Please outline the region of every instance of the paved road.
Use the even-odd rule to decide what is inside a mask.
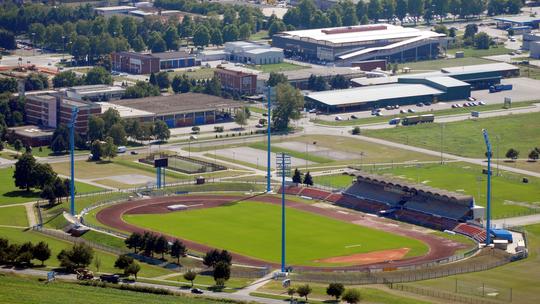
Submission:
[[[502,219],[492,220],[492,223],[494,227],[516,226],[520,226],[529,225],[533,224],[540,223],[540,214],[534,214],[532,215],[531,215],[516,217]]]

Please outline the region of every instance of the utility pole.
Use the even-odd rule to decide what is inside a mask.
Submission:
[[[75,124],[78,114],[79,109],[73,106],[72,111],[71,119],[69,124],[70,134],[70,191],[70,212],[73,217],[75,214],[75,187],[74,182],[75,177],[74,170],[74,134]]]
[[[267,88],[267,105],[268,109],[267,124],[267,187],[266,191],[269,192],[271,191],[271,88],[269,85]]]
[[[488,246],[491,242],[490,230],[491,220],[491,173],[492,175],[491,168],[491,159],[492,155],[491,146],[489,139],[488,133],[486,129],[483,129],[483,134],[486,146],[487,164],[487,202],[487,210],[486,215],[487,219],[486,224],[486,246]]]
[[[282,183],[281,187],[282,191],[281,196],[282,209],[281,220],[282,224],[281,235],[282,246],[281,247],[281,272],[285,274],[286,268],[286,235],[285,231],[286,227],[286,218],[285,214],[286,210],[285,205],[285,179],[286,175],[290,175],[291,160],[290,156],[282,152],[277,154],[276,159],[276,165],[277,173],[281,175]]]

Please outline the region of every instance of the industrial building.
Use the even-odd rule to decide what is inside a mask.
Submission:
[[[224,51],[228,54],[228,60],[236,62],[259,65],[268,64],[273,64],[282,62],[284,58],[283,51],[282,49],[276,48],[266,44],[260,44],[243,41],[238,41],[225,43]]]
[[[195,56],[183,51],[177,51],[173,52],[168,52],[144,54],[133,52],[120,52],[111,54],[112,66],[114,71],[124,72],[134,74],[149,74],[158,72],[162,70],[179,68],[190,67],[200,65],[200,61],[196,60]]]
[[[78,114],[75,123],[75,131],[81,134],[86,134],[88,127],[88,120],[91,115],[98,115],[101,113],[101,109],[99,105],[88,101],[78,101],[63,97],[58,94],[53,95],[34,95],[26,97],[25,109],[27,116],[27,122],[33,124],[44,127],[55,128],[62,123],[66,125],[71,121],[73,108],[78,108]]]
[[[523,34],[523,40],[522,49],[525,50],[530,50],[530,44],[534,42],[540,42],[540,33],[525,33],[527,34]]]
[[[54,129],[35,125],[26,125],[22,126],[8,128],[8,132],[7,135],[10,140],[20,139],[25,146],[36,147],[50,145],[54,131]]]
[[[389,77],[352,79],[352,83],[360,87],[349,89],[310,93],[305,96],[306,102],[310,105],[326,112],[341,112],[357,110],[366,110],[383,107],[390,105],[410,105],[419,103],[458,100],[468,99],[472,89],[485,89],[492,85],[500,83],[501,78],[519,76],[519,68],[505,63],[490,64],[445,68],[438,72]]]
[[[138,8],[134,6],[109,6],[107,7],[102,7],[94,8],[94,10],[97,14],[105,17],[109,17],[115,15],[126,15],[131,11],[137,10]]]
[[[125,99],[109,102],[99,102],[103,112],[109,108],[113,108],[119,111],[121,117],[128,119],[137,119],[142,122],[152,122],[158,120],[165,121],[169,128],[182,127],[215,123],[230,121],[235,111],[243,106],[240,102],[206,94],[190,93],[186,93],[169,96],[161,96],[133,99]]]
[[[221,84],[223,89],[233,91],[243,95],[251,95],[256,93],[257,87],[257,74],[251,73],[245,71],[232,68],[226,68],[219,65],[214,72],[214,76],[220,79]]]
[[[439,47],[445,35],[426,30],[422,30],[387,24],[368,25],[289,31],[276,34],[272,38],[272,45],[284,49],[288,56],[299,56],[306,60],[314,60],[330,62],[343,66],[350,66],[352,62],[370,60],[384,59],[390,62],[396,62],[413,61],[436,58],[439,53]]]
[[[114,100],[122,98],[125,92],[125,88],[118,86],[112,86],[100,84],[98,85],[89,85],[77,86],[71,87],[66,89],[66,96],[71,99],[79,100],[98,101],[103,101]]]
[[[530,57],[536,59],[540,59],[540,41],[538,41],[530,44]]]
[[[540,17],[533,17],[526,15],[522,16],[515,16],[497,17],[493,18],[497,23],[497,28],[502,29],[513,29],[525,27],[529,27],[531,29],[538,29],[540,22]]]

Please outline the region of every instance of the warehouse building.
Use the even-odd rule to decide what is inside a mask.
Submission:
[[[106,7],[102,7],[94,8],[94,11],[99,15],[106,17],[110,17],[114,15],[126,15],[130,12],[138,9],[136,8],[138,7],[130,6],[110,6]]]
[[[189,67],[200,65],[200,61],[196,60],[195,56],[183,51],[176,51],[174,52],[168,52],[144,54],[133,52],[120,52],[111,54],[112,66],[114,71],[124,72],[134,74],[145,74],[156,73],[162,70]]]
[[[529,50],[530,48],[530,44],[536,42],[540,42],[540,33],[525,33],[527,34],[523,34],[523,40],[522,49],[525,50]]]
[[[493,18],[497,23],[497,28],[502,29],[511,29],[527,27],[531,29],[538,29],[540,22],[540,17],[533,17],[526,15],[522,16],[515,16],[497,17]]]
[[[368,25],[289,31],[276,34],[272,38],[272,45],[284,49],[287,56],[299,56],[306,60],[314,60],[330,62],[343,66],[350,66],[352,62],[383,59],[389,62],[396,62],[413,61],[436,58],[439,53],[439,47],[445,35],[430,31],[385,24]]]
[[[237,109],[244,105],[240,102],[206,94],[190,93],[186,93],[169,96],[161,96],[133,99],[126,99],[109,102],[100,102],[103,111],[108,108],[114,108],[118,110],[121,116],[126,118],[137,119],[142,122],[150,122],[158,120],[162,120],[167,124],[169,128],[181,127],[226,122],[231,120],[233,115]]]
[[[237,41],[225,43],[224,51],[228,54],[228,60],[236,62],[259,65],[268,64],[274,64],[282,62],[284,58],[283,50],[266,44],[260,44],[243,41]]]

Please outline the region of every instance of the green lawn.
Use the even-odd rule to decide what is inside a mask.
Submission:
[[[513,148],[521,152],[520,158],[526,158],[531,149],[540,146],[540,113],[530,113],[528,114],[511,115],[500,117],[496,117],[447,123],[444,124],[443,139],[444,151],[450,153],[468,157],[483,158],[485,150],[484,139],[482,135],[482,129],[488,129],[495,157],[503,158],[508,149]],[[363,130],[364,135],[385,139],[392,141],[425,148],[437,151],[441,150],[441,124],[436,123],[377,130]],[[499,141],[496,140],[499,135]]]
[[[199,68],[193,68],[191,72],[187,71],[170,72],[168,77],[172,80],[173,79],[175,75],[182,75],[184,74],[189,78],[197,80],[202,80],[211,79],[214,75],[214,68],[210,68],[203,67]]]
[[[352,184],[353,178],[353,177],[343,174],[337,174],[335,175],[334,175],[313,176],[313,179],[314,183],[320,185],[333,187],[338,188],[344,188]]]
[[[61,303],[84,304],[90,303],[139,304],[167,304],[171,303],[198,304],[226,303],[223,301],[187,296],[158,295],[108,288],[93,287],[58,281],[48,284],[35,278],[19,277],[8,275],[0,275],[0,303],[18,304],[29,303],[52,304]]]
[[[286,62],[283,62],[279,63],[272,64],[258,65],[250,65],[247,67],[252,68],[261,71],[264,73],[276,72],[280,72],[296,70],[309,68],[308,66],[304,66],[290,63]]]
[[[229,288],[242,288],[248,285],[252,280],[244,278],[237,278],[231,277],[227,282],[226,280],[225,286]],[[212,286],[215,285],[215,281],[212,275],[205,274],[205,275],[199,273],[193,283],[196,284]],[[180,285],[186,285],[191,286],[191,282],[184,279],[182,273],[177,276],[166,279],[169,281],[183,283]]]
[[[365,118],[353,119],[338,121],[333,120],[313,119],[311,121],[318,124],[333,126],[361,126],[364,124],[369,124],[387,122],[394,118],[403,118],[407,116],[411,116],[413,114],[400,114],[396,115],[373,116]],[[481,107],[469,108],[452,108],[441,110],[425,112],[418,112],[418,114],[433,114],[437,116],[462,114],[466,113],[470,113],[473,111],[481,112],[499,110],[503,110],[503,104],[489,104]],[[536,100],[534,101],[516,102],[512,104],[512,109],[529,106],[540,101]]]
[[[481,57],[499,55],[507,54],[513,50],[508,49],[503,46],[499,46],[497,47],[491,47],[488,49],[463,48],[459,49],[452,49],[448,50],[448,54],[454,54],[458,51],[463,51],[464,53],[465,58],[470,57]]]
[[[17,243],[23,243],[29,241],[33,243],[37,243],[40,241],[45,241],[51,250],[51,258],[45,262],[45,265],[54,267],[58,267],[59,263],[56,258],[59,252],[63,249],[69,248],[73,245],[66,241],[56,239],[34,231],[23,231],[19,229],[11,228],[0,228],[0,236],[7,238],[10,242]],[[100,272],[116,273],[120,270],[114,268],[114,263],[117,257],[116,256],[105,252],[94,250],[94,258],[98,256],[101,262]],[[140,263],[141,269],[138,276],[145,277],[155,277],[171,273],[173,272],[163,268],[142,263]],[[88,267],[93,271],[98,271],[93,263]]]
[[[36,157],[43,157],[59,155],[65,155],[69,154],[68,152],[64,153],[57,154],[53,153],[53,152],[49,146],[43,146],[41,147],[33,147],[32,150],[32,155]],[[82,154],[89,153],[89,150],[82,150],[76,149],[74,154]],[[11,150],[15,151],[14,147],[11,145],[7,144],[6,147]],[[24,152],[24,147],[21,151],[21,153]]]
[[[141,215],[125,215],[124,220],[130,223],[219,248],[224,248],[233,252],[262,259],[267,261],[280,262],[280,224],[279,220],[281,212],[280,206],[257,202],[247,201],[230,205],[213,208],[163,214]],[[287,209],[288,240],[287,261],[292,264],[313,265],[323,265],[316,260],[331,257],[342,256],[373,251],[400,248],[410,248],[408,256],[417,256],[427,252],[428,247],[420,241],[332,219],[322,216],[294,209]]]
[[[388,173],[398,177],[403,178],[415,183],[420,183],[437,188],[464,193],[474,196],[475,200],[478,205],[485,206],[486,200],[486,175],[482,175],[482,167],[463,163],[449,163],[451,164],[440,165],[436,164],[428,165],[395,166],[394,168],[386,167],[373,171],[374,173],[383,174]],[[529,184],[522,183],[519,176],[506,172],[502,172],[503,176],[494,176],[492,180],[492,211],[493,217],[498,218],[514,216],[531,211],[528,207],[532,207],[536,208],[540,207],[540,180],[535,178],[529,178]]]
[[[266,30],[262,30],[255,33],[250,36],[250,40],[257,40],[270,39],[270,37],[268,35],[268,31]]]
[[[540,290],[540,273],[538,270],[540,267],[540,224],[525,227],[528,234],[529,257],[527,259],[512,263],[486,271],[446,277],[438,279],[422,281],[408,284],[411,285],[425,287],[437,290],[444,290],[448,292],[454,292],[455,280],[459,280],[460,284],[470,284],[470,286],[482,286],[483,283],[489,289],[493,288],[508,292],[511,287],[512,291],[512,303],[537,303]]]
[[[399,70],[405,67],[409,67],[412,73],[422,72],[429,71],[437,71],[443,68],[461,66],[473,65],[482,64],[493,63],[493,61],[481,58],[469,57],[464,57],[466,58],[449,59],[429,60],[425,61],[411,62],[403,63],[399,65]]]
[[[28,222],[26,214],[26,210],[24,206],[14,206],[8,207],[0,208],[0,225],[4,225],[17,226],[26,227],[28,224]]]
[[[28,192],[20,189],[16,188],[14,183],[13,176],[14,168],[4,168],[0,170],[0,204],[3,205],[27,202],[32,201],[39,199],[39,190],[32,190]],[[104,189],[95,186],[79,182],[75,182],[76,192],[80,194],[85,193],[96,192]]]

